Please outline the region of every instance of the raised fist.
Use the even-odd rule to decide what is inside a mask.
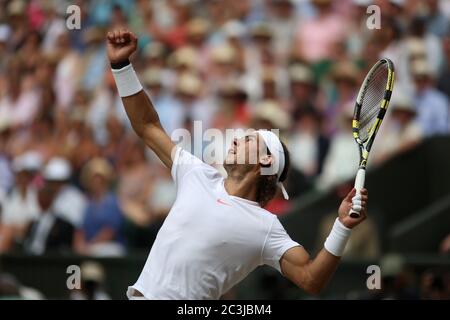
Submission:
[[[107,33],[107,54],[109,59],[111,63],[117,63],[125,61],[136,51],[138,39],[133,33],[128,30],[124,29],[119,29]]]

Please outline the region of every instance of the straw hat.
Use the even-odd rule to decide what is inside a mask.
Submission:
[[[236,58],[236,53],[235,49],[231,46],[229,45],[223,45],[212,48],[211,57],[212,61],[216,63],[223,64],[232,63]]]
[[[288,70],[290,79],[292,83],[298,83],[313,84],[314,82],[314,75],[310,68],[302,64],[297,63],[290,66]]]
[[[196,51],[193,48],[189,47],[182,47],[174,52],[169,58],[169,65],[174,68],[177,68],[183,66],[190,68],[195,68],[197,63],[198,55]]]
[[[81,182],[84,186],[88,185],[90,180],[96,175],[102,176],[105,180],[109,181],[113,179],[114,172],[112,167],[106,159],[102,158],[94,158],[87,162],[82,169],[80,178]]]
[[[200,94],[202,88],[202,84],[200,79],[197,75],[190,73],[183,73],[179,78],[177,83],[176,90],[180,93],[189,95],[194,96],[196,96]]]
[[[254,116],[255,118],[267,121],[273,124],[275,128],[284,129],[289,128],[291,120],[287,112],[283,110],[281,106],[278,102],[270,100],[266,100],[256,105]]]

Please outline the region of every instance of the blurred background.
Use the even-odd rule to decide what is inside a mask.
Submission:
[[[289,234],[314,254],[321,248],[335,218],[339,201],[352,187],[359,154],[350,130],[354,99],[366,72],[381,56],[394,60],[396,81],[390,109],[372,151],[366,182],[370,194],[369,219],[354,231],[343,260],[328,288],[318,297],[324,299],[450,299],[450,121],[449,110],[450,76],[450,1],[446,0],[168,0],[62,1],[40,0],[0,0],[0,299],[125,299],[126,287],[136,281],[156,235],[176,196],[170,174],[132,132],[114,83],[106,57],[105,36],[108,29],[128,27],[139,36],[139,48],[132,61],[169,134],[177,128],[192,129],[193,120],[201,120],[203,128],[278,128],[291,151],[292,167],[288,181],[289,203],[279,194],[266,208],[279,216]],[[224,297],[242,299],[311,299],[274,270],[261,267]],[[68,290],[66,283],[68,265],[81,266],[82,290]],[[368,290],[366,284],[369,265],[380,265],[382,290]],[[80,7],[81,29],[68,30],[66,8],[72,4]],[[366,8],[373,3],[380,7],[380,29],[368,29]]]

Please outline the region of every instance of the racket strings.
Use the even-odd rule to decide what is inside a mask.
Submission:
[[[369,137],[370,132],[375,122],[380,110],[381,104],[384,98],[385,91],[388,77],[388,70],[386,64],[384,64],[377,68],[374,72],[371,78],[370,78],[362,99],[362,103],[360,115],[359,126],[359,136],[362,141],[366,141]]]

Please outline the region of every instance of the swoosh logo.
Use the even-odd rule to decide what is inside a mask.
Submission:
[[[223,202],[223,200],[221,199],[217,199],[217,203],[224,205],[231,206],[230,204]]]

